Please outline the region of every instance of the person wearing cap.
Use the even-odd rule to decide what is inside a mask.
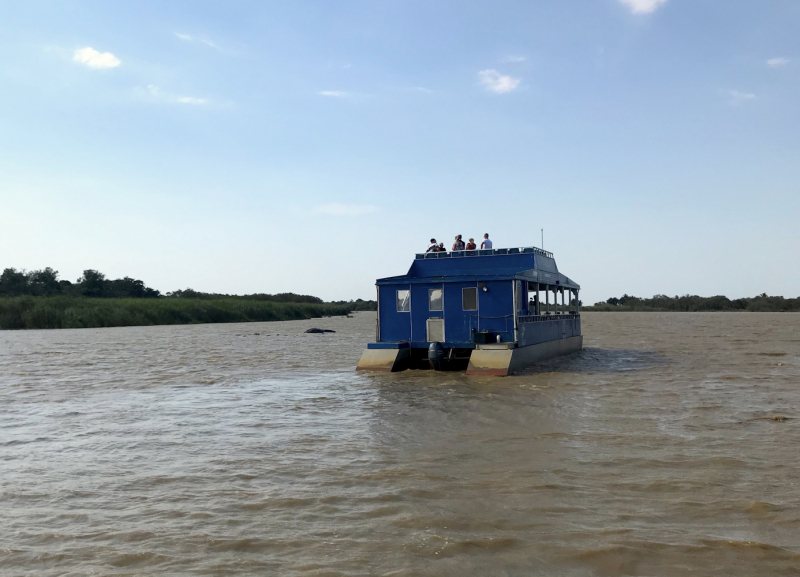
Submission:
[[[437,247],[438,249],[437,243],[435,238],[431,238],[433,239],[430,239],[430,244],[425,253],[430,252],[436,252]]]
[[[460,234],[455,237],[455,241],[452,247],[452,251],[462,251],[465,249],[465,245],[462,239],[462,234],[461,236]]]

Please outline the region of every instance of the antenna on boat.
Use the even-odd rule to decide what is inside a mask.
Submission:
[[[543,233],[543,227],[541,230],[541,246],[542,250],[544,250]]]

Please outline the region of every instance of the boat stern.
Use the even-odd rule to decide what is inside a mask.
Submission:
[[[410,358],[410,349],[408,343],[370,343],[367,348],[363,352],[356,368],[357,371],[388,372],[397,372],[407,369]]]

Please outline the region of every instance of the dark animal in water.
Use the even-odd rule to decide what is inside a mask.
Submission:
[[[336,331],[328,329],[312,328],[309,329],[304,332],[307,333],[335,333]]]

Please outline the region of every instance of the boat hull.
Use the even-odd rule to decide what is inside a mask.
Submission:
[[[573,353],[582,350],[583,339],[582,335],[521,347],[505,344],[495,344],[479,345],[471,352],[466,370],[467,375],[508,376],[519,372],[527,367],[547,359]],[[412,368],[422,368],[413,363],[410,348],[385,348],[377,349],[367,348],[362,354],[356,370],[361,371],[388,372],[397,372]]]
[[[583,339],[582,335],[521,347],[510,348],[499,345],[480,345],[472,352],[466,374],[473,375],[506,376],[512,375],[538,362],[551,358],[577,352],[582,349]]]
[[[410,348],[390,349],[368,349],[364,350],[357,366],[356,371],[395,372],[405,370],[408,366],[410,355]]]

